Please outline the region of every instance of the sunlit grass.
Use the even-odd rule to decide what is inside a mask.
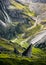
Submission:
[[[24,14],[28,15],[29,16],[36,16],[36,14],[34,12],[30,11],[28,7],[24,5],[23,5],[20,3],[13,1],[15,0],[10,0],[10,1],[12,5],[8,7],[10,8],[8,9],[15,9],[22,10]]]
[[[26,7],[22,5],[21,4],[14,1],[15,0],[10,0],[11,4],[15,7],[17,8],[15,9],[19,9],[21,10]]]
[[[28,41],[27,43],[28,39],[26,42],[26,40],[30,35],[31,38],[35,36],[40,30],[41,29],[41,25],[39,25],[35,27],[30,30],[25,32],[24,38],[23,38],[21,33],[20,35],[19,33],[18,38],[13,38],[11,41],[14,43],[16,43],[20,45],[25,48],[29,47],[28,46]],[[25,37],[26,37],[26,38],[25,39]]]
[[[9,58],[9,55],[7,54],[0,54],[0,58]]]
[[[9,44],[5,41],[1,41],[0,39],[0,46],[1,46],[7,49],[8,50],[14,50],[13,46],[10,45],[10,42]]]
[[[13,64],[13,65],[17,63],[15,62],[18,61],[19,61],[17,64],[22,62],[24,65],[25,65],[25,63],[26,61],[26,65],[30,65],[28,64],[33,62],[33,64],[31,65],[34,65],[34,63],[37,65],[39,65],[39,62],[46,64],[46,54],[42,49],[36,48],[33,47],[32,50],[32,57],[28,58],[29,57],[24,57],[20,55],[12,54],[0,54],[0,58],[2,58],[3,58],[7,60],[8,59],[7,63],[8,61],[10,64],[10,60],[9,60],[11,57],[11,60]],[[13,63],[12,59],[14,59],[15,63]],[[6,60],[2,60],[4,63],[5,61]],[[23,62],[24,60],[25,62]],[[28,63],[27,64],[27,62],[28,62]],[[1,61],[1,59],[0,60]]]
[[[29,16],[36,16],[34,12],[29,10],[29,8],[27,6],[24,10],[24,13],[28,15]]]
[[[41,25],[38,25],[36,26],[30,30],[28,30],[26,31],[25,36],[30,37],[28,36],[32,36],[38,33],[41,29]]]

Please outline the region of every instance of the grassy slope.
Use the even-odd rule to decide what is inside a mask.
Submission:
[[[31,58],[28,58],[28,57],[22,57],[23,56],[17,55],[15,53],[10,53],[9,54],[7,53],[5,54],[5,53],[2,53],[0,54],[0,63],[1,65],[6,65],[7,64],[7,65],[30,65],[31,64],[31,65],[42,65],[43,64],[43,65],[46,65],[46,52],[38,48],[34,48],[34,47],[32,48],[32,57]],[[13,51],[13,46],[7,44],[8,42],[7,40],[4,40],[2,39],[2,40],[0,39],[0,45],[9,50],[12,50]],[[10,48],[10,47],[12,47]],[[11,48],[12,48],[12,49]]]
[[[28,39],[27,41],[25,41],[28,37],[32,37],[29,39],[30,40],[40,31],[41,27],[41,25],[37,25],[37,26],[27,31],[27,29],[23,38],[22,35],[19,35],[19,38],[15,39],[12,39],[11,41],[18,44],[22,46],[23,47],[27,48],[29,44],[28,45],[28,41],[27,43]],[[24,41],[26,42],[21,42]],[[21,44],[22,44],[23,45],[21,45]]]
[[[28,7],[20,3],[16,2],[13,0],[9,0],[11,4],[9,7],[9,9],[14,10],[15,9],[19,11],[19,10],[23,12],[20,13],[23,13],[19,15],[22,15],[24,18],[29,19],[29,24],[23,23],[25,24],[21,24],[20,22],[21,26],[20,28],[19,26],[20,31],[24,32],[28,29],[27,28],[31,27],[34,23],[34,22],[31,18],[30,20],[30,16],[35,16],[35,13],[29,10]],[[15,25],[14,26],[18,27],[16,26],[18,26],[19,22],[16,21],[16,22],[11,23]]]
[[[22,11],[23,12],[21,12],[23,17],[24,17],[30,20],[31,23],[34,24],[34,21],[28,18],[31,16],[35,16],[37,15],[33,12],[29,10],[28,6],[26,6],[13,0],[9,0],[11,4],[9,7],[9,9],[14,10],[14,9]],[[17,20],[16,22],[12,23],[15,25],[18,24]],[[22,26],[25,28],[27,27],[24,27],[28,25],[26,24]],[[21,14],[20,14],[20,15],[21,15]]]
[[[11,44],[6,40],[0,39],[0,46],[2,46],[2,47],[12,51],[14,49],[12,45],[13,44]]]
[[[41,28],[41,25],[39,25],[35,26],[35,27],[31,29],[26,31],[25,36],[29,37],[27,36],[33,36],[33,35],[38,33],[36,32],[39,32]]]
[[[8,65],[46,65],[46,53],[42,50],[37,48],[33,48],[32,51],[32,58],[23,57],[12,54],[11,55],[5,54],[0,54],[0,64],[3,65],[1,64],[5,65],[7,64]]]
[[[28,6],[23,5],[20,3],[16,2],[13,0],[8,0],[11,2],[12,6],[11,7],[13,6],[15,8],[13,9],[22,10],[22,14],[23,12],[22,16],[24,13],[24,17],[29,18],[31,17],[29,16],[35,16],[35,13],[29,10],[28,7]],[[32,29],[27,31],[28,24],[26,24],[24,23],[21,27],[24,32],[26,37],[29,38],[27,37],[31,36],[36,33],[39,32],[39,31],[41,27],[39,26],[37,26]],[[20,37],[16,39],[14,38],[11,40],[12,42],[17,43],[20,45],[22,45],[20,43],[24,40],[25,40],[22,36],[22,34],[19,34],[18,37]],[[28,43],[26,41],[25,44],[22,46],[24,47],[28,45]],[[30,19],[30,21],[34,26],[34,21]],[[11,9],[13,8],[9,8]],[[15,24],[16,24],[16,23],[15,22]],[[17,22],[17,24],[18,24],[18,23]],[[31,28],[31,25],[30,26]],[[27,27],[26,28],[26,26],[27,26]]]
[[[13,54],[13,53],[12,54],[0,54],[0,65],[46,65],[46,52],[40,49],[36,48],[33,47],[33,49],[32,49],[32,58],[22,57],[22,56],[18,56],[19,55]],[[11,3],[13,5],[13,7],[9,7],[12,9],[14,7],[15,8],[20,10],[23,10],[24,9],[25,11],[23,13],[29,16],[33,15],[32,16],[35,16],[35,14],[32,12],[29,11],[28,7],[25,6],[18,3],[12,0],[10,0],[11,1]],[[8,45],[6,41],[2,41],[0,40],[0,46],[3,46],[5,48],[9,50],[12,50],[13,51],[14,50],[13,46],[16,46],[13,44],[13,45],[9,45],[9,44]],[[36,33],[39,32],[40,26],[36,27],[28,31],[26,31],[26,36],[30,36]],[[21,41],[26,40],[22,38],[20,34],[19,39],[16,40],[17,43],[19,44]],[[25,45],[25,46],[27,46]],[[15,41],[15,40],[14,41]]]
[[[14,1],[14,0],[9,0],[11,2],[12,6],[10,7],[11,9],[14,8],[14,9],[23,10],[24,12],[23,13],[29,16],[35,16],[35,13],[29,10],[28,7],[19,3]],[[13,7],[12,6],[13,6]]]
[[[13,8],[18,10],[22,10],[22,14],[25,18],[28,18],[29,20],[30,16],[35,16],[35,13],[29,10],[28,7],[20,3],[16,2],[14,0],[9,0],[10,1],[12,6],[10,6],[10,9],[13,9]],[[22,38],[22,34],[19,34],[19,38],[17,40],[14,38],[11,41],[17,43],[21,45],[20,43],[21,41],[26,40]],[[25,23],[21,27],[22,29],[25,32],[27,31],[27,28],[28,28],[28,24],[25,24]],[[34,21],[30,19],[30,22],[33,24],[34,24]],[[24,47],[27,46],[27,42],[25,43]],[[16,25],[16,23],[13,24]],[[31,25],[30,26],[31,27]],[[13,7],[12,6],[13,6]],[[17,23],[18,24],[18,23]]]
[[[14,52],[14,48],[16,48],[18,51],[23,52],[23,48],[19,45],[17,43],[13,43],[8,40],[4,39],[0,39],[0,47],[6,48],[4,49]],[[8,52],[9,51],[7,51],[7,52]]]
[[[23,12],[24,16],[26,13],[28,19],[28,16],[32,16],[30,15],[35,16],[35,14],[34,13],[29,11],[28,7],[19,3],[14,1],[15,0],[9,0],[11,4],[10,8],[11,10],[14,6],[14,9],[21,10],[25,10]],[[11,45],[6,44],[6,41],[4,44],[4,42],[0,40],[0,46],[2,46],[6,48],[6,49],[13,50],[13,46]],[[21,39],[19,35],[19,39],[15,41],[18,41],[15,43],[19,43],[23,40],[24,40],[21,36]],[[25,30],[25,27],[24,26],[27,26],[25,25],[24,24],[23,27]],[[18,24],[13,24],[15,25],[19,24],[17,23]],[[30,20],[30,22],[31,22],[31,21]]]

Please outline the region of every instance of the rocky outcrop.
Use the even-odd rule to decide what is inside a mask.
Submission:
[[[8,0],[0,0],[0,1],[4,2],[3,3],[6,7],[10,6],[10,1]]]
[[[45,12],[46,10],[46,1],[44,0],[33,0],[30,2],[29,9],[33,11],[37,14],[41,14]]]
[[[38,48],[46,50],[46,41],[43,42],[35,45],[36,48]]]
[[[22,56],[26,56],[30,58],[32,54],[32,44],[30,45],[29,46],[22,54]]]
[[[30,44],[32,44],[36,47],[42,48],[46,48],[46,30],[43,31],[34,37],[30,42]]]
[[[28,24],[30,20],[28,17],[27,19],[25,14],[21,14],[23,13],[23,10],[21,10],[15,9],[17,8],[10,10],[12,9],[8,9],[8,8],[11,4],[9,0],[0,0],[0,37],[7,38],[5,39],[10,39],[17,36],[16,33],[17,31],[17,33],[21,33],[22,31],[21,32],[22,29],[20,27],[21,23],[23,23]],[[21,22],[19,26],[17,24],[17,26],[12,24],[13,21],[14,23],[16,22],[20,23],[18,22]],[[19,29],[21,30],[18,30]]]
[[[32,1],[30,0],[14,0],[21,3],[25,5],[30,5],[28,4]]]
[[[9,10],[7,11],[13,22],[14,21],[25,23],[30,22],[28,20],[30,19],[26,18],[26,15],[22,13],[25,11],[14,9],[16,10]],[[25,17],[24,18],[24,16],[25,16]]]
[[[37,2],[42,3],[46,3],[46,0],[32,0],[32,2],[36,3]]]
[[[42,13],[42,14],[37,16],[37,22],[42,24],[43,22],[43,25],[46,24],[46,12]]]
[[[17,0],[15,1],[19,1],[19,2],[24,4],[25,6],[27,4],[28,5],[30,10],[35,12],[36,14],[40,14],[45,12],[46,10],[46,0]]]

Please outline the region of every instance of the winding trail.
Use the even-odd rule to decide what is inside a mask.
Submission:
[[[27,31],[31,30],[32,28],[36,27],[37,23],[38,25],[37,21],[37,17],[33,17],[31,16],[32,19],[36,21],[35,22],[33,26],[29,28],[27,28]],[[30,39],[31,39],[31,36],[29,36],[29,37],[22,41],[21,42],[20,44],[22,45]],[[24,32],[23,35],[25,34]]]
[[[36,21],[35,22],[33,26],[29,28],[27,28],[27,31],[33,28],[38,24],[37,19],[37,17],[33,17],[31,16],[32,19]]]

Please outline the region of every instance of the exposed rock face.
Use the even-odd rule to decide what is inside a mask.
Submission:
[[[46,50],[46,40],[45,42],[38,44],[35,45],[35,47],[40,48]]]
[[[41,43],[46,43],[46,36],[45,36],[37,42],[35,43],[37,44],[41,44],[39,43],[43,44]]]
[[[17,1],[25,5],[27,5],[32,1],[30,0],[14,0]]]
[[[46,0],[33,0],[31,1],[29,6],[30,10],[34,11],[36,14],[40,14],[45,12],[46,10]]]
[[[37,2],[42,3],[46,3],[46,0],[32,0],[32,2]]]
[[[0,1],[2,1],[2,4],[0,2],[1,6],[0,4],[0,10],[4,8],[5,8],[5,10],[8,14],[12,20],[13,21],[23,22],[27,22],[28,20],[27,19],[29,18],[23,17],[27,15],[21,14],[25,11],[21,10],[18,9],[18,11],[16,8],[11,10],[12,9],[8,9],[8,7],[12,4],[10,4],[9,0],[1,0]],[[3,6],[1,5],[3,4]],[[4,14],[4,13],[3,12],[3,14]]]
[[[0,9],[0,19],[5,22],[4,16],[2,11]]]
[[[9,16],[11,17],[12,21],[15,21],[24,23],[28,22],[29,19],[23,16],[27,16],[21,13],[24,11],[20,10],[14,9],[16,10],[8,10]]]
[[[43,31],[37,35],[32,39],[30,43],[34,45],[35,47],[44,48],[46,47],[46,30],[44,31]]]
[[[6,7],[3,0],[0,0],[0,13],[2,17],[0,17],[0,20],[2,20],[4,22],[4,20],[2,20],[2,17],[3,17],[3,19],[5,19],[5,22],[9,22],[8,18],[9,19],[9,17],[6,11]]]
[[[18,1],[21,3],[25,4],[26,5],[27,4],[28,5],[30,10],[34,11],[36,14],[40,14],[46,11],[46,0],[15,0]]]
[[[32,51],[32,44],[30,45],[29,46],[22,54],[24,56],[31,57]]]
[[[24,4],[25,4],[25,1],[27,0],[14,0],[20,2]]]
[[[16,25],[18,26],[14,25],[16,26],[12,25],[12,22],[16,23],[15,22],[21,23],[19,22],[24,23],[25,23],[25,24],[29,22],[30,20],[27,18],[25,17],[27,16],[21,13],[24,11],[17,9],[16,8],[11,10],[12,9],[8,9],[9,6],[12,5],[9,0],[0,0],[0,37],[7,38],[5,39],[10,39],[14,37],[16,37],[16,32],[19,33],[23,32],[20,30],[22,30],[20,25],[22,24],[18,25],[20,26]],[[19,31],[17,30],[20,29]],[[11,19],[11,20],[10,21],[10,19]]]
[[[46,36],[44,36],[40,41],[36,43],[35,47],[43,49],[46,49]]]
[[[24,4],[28,4],[28,6],[30,2],[37,3],[46,3],[46,0],[14,0],[20,2]]]
[[[38,25],[40,22],[42,24],[43,22],[43,25],[46,24],[46,12],[42,13],[42,14],[37,16],[37,21]]]
[[[8,0],[0,0],[1,1],[2,1],[5,6],[8,7],[10,5],[10,1]]]

